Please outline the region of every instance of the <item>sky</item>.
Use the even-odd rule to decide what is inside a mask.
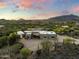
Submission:
[[[59,16],[64,15],[72,14],[79,15],[79,0],[0,0],[0,19],[15,20],[21,19],[22,18],[27,20],[30,19],[30,20],[37,19],[47,19],[47,18]]]

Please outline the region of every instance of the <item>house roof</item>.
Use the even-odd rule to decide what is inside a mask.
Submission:
[[[24,32],[22,31],[18,31],[17,34],[20,35],[24,34]]]
[[[55,32],[51,31],[41,31],[38,33],[43,34],[57,34]]]
[[[24,31],[25,33],[30,34],[34,32],[37,32],[41,34],[57,34],[53,31]]]

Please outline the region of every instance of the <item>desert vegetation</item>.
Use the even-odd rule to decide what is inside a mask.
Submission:
[[[3,27],[0,27],[0,59],[6,58],[7,59],[78,59],[79,54],[78,50],[79,52],[79,44],[76,44],[74,40],[75,39],[78,39],[79,39],[79,27],[78,27],[79,25],[75,24],[77,23],[73,21],[72,22],[70,21],[61,23],[57,22],[49,22],[43,23],[39,22],[35,23],[31,23],[27,22],[24,20],[20,21],[22,20],[17,21],[11,20],[13,21],[4,20],[0,20],[0,25],[3,25]],[[38,45],[38,49],[35,51],[33,51],[26,47],[24,47],[24,44],[20,42],[20,41],[24,39],[25,38],[20,39],[18,35],[15,33],[18,31],[22,31],[30,29],[28,28],[32,29],[30,28],[42,28],[42,30],[53,31],[57,33],[57,35],[64,36],[64,35],[74,38],[74,39],[69,38],[67,38],[63,39],[63,42],[62,43],[58,42],[55,43],[54,41],[54,44],[48,39],[41,42],[40,44],[42,48],[40,49]],[[58,39],[57,37],[56,41]]]

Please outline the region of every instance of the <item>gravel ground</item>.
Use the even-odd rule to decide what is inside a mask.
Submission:
[[[21,39],[21,41],[19,42],[23,43],[25,48],[28,48],[33,51],[39,50],[38,49],[39,46],[41,49],[41,45],[40,45],[42,41],[43,41],[45,40],[35,39],[36,40],[32,39],[34,40],[30,39],[32,40]],[[58,42],[63,42],[63,39],[69,36],[62,36],[58,35],[57,38],[58,38]],[[78,44],[79,44],[79,39],[75,39],[75,43]],[[49,40],[52,42],[53,42],[53,40]],[[71,38],[72,38],[72,37],[71,36]]]
[[[21,41],[19,42],[23,43],[25,48],[29,48],[30,50],[35,51],[39,49],[39,46],[41,49],[41,42],[45,41],[43,40],[38,40],[40,39],[36,40],[34,40],[30,39],[32,40],[21,39]],[[53,42],[53,40],[49,40],[52,42]]]

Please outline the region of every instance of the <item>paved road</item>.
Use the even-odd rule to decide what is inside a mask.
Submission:
[[[34,51],[38,50],[38,46],[41,47],[41,42],[45,40],[37,40],[39,39],[35,40],[29,40],[21,39],[20,43],[21,42],[24,44],[25,48],[28,48]],[[58,42],[63,42],[63,39],[69,37],[67,36],[62,36],[58,35],[57,38],[58,38]],[[74,39],[76,44],[79,44],[79,39]],[[49,40],[52,42],[53,42],[53,40]],[[70,38],[72,38],[71,36]]]

